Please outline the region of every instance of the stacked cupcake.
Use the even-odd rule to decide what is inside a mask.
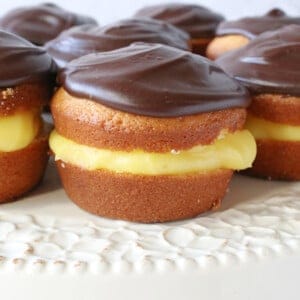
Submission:
[[[250,103],[247,91],[212,62],[200,56],[171,47],[158,44],[137,43],[114,51],[86,55],[70,62],[59,75],[59,82],[62,86],[54,96],[51,107],[56,128],[50,139],[50,146],[55,156],[63,184],[69,197],[82,208],[99,215],[143,222],[161,222],[191,217],[210,209],[218,207],[225,193],[233,171],[250,167],[255,157],[256,147],[254,140],[250,133],[243,129],[246,117],[246,108]]]
[[[231,52],[216,61],[219,65],[251,91],[252,103],[248,110],[248,114],[246,127],[252,132],[257,141],[258,151],[254,166],[248,171],[252,174],[273,179],[300,180],[300,85],[300,25],[290,25],[275,31],[269,31],[259,36],[246,46],[236,51]]]
[[[4,31],[0,31],[0,142],[0,202],[4,202],[9,201],[31,190],[42,178],[48,159],[48,150],[47,133],[41,117],[42,108],[48,103],[52,94],[55,66],[51,58],[47,55],[46,51],[15,35]]]

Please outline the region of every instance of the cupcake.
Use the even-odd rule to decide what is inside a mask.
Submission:
[[[13,34],[4,31],[0,31],[0,118],[0,202],[5,202],[16,198],[32,189],[42,178],[48,158],[47,152],[48,148],[47,135],[40,115],[42,108],[49,100],[51,96],[53,81],[54,63],[44,50],[33,45],[29,42]]]
[[[37,45],[42,45],[58,36],[62,31],[77,25],[88,24],[98,24],[95,20],[89,17],[73,13],[63,9],[56,5],[47,3],[38,5],[21,7],[14,9],[10,11],[0,18],[0,28],[18,35]]]
[[[198,5],[194,5],[173,3],[174,4],[163,4],[145,7],[136,13],[136,17],[145,17],[162,20],[170,23],[187,32],[190,36],[190,42],[193,52],[201,55],[205,55],[207,45],[215,36],[215,31],[219,23],[224,20],[223,16],[212,11],[207,8]]]
[[[189,50],[189,36],[184,32],[170,24],[161,21],[148,19],[131,19],[119,21],[104,27],[100,27],[96,25],[85,25],[74,27],[65,31],[56,38],[45,45],[48,52],[56,62],[59,68],[63,68],[69,61],[84,55],[96,52],[101,52],[113,50],[127,46],[134,42],[140,42],[159,43],[164,44],[185,50]]]
[[[289,16],[283,11],[279,9],[273,9],[263,16],[251,17],[244,18],[234,21],[225,21],[220,24],[217,29],[217,35],[213,41],[209,45],[207,49],[207,57],[214,60],[227,52],[240,48],[244,46],[259,35],[267,31],[276,30],[288,25],[295,24],[300,25],[300,17],[293,17]]]
[[[140,222],[162,222],[192,217],[202,212],[218,207],[225,193],[234,169],[248,168],[254,159],[256,148],[255,142],[249,131],[243,130],[249,98],[247,91],[207,59],[189,52],[159,44],[136,43],[127,47],[104,53],[91,54],[72,61],[64,68],[59,77],[61,87],[56,93],[51,103],[55,128],[50,137],[50,147],[54,155],[64,188],[71,199],[80,207],[92,213],[102,216]]]
[[[253,167],[248,173],[258,176],[273,179],[300,180],[300,64],[300,25],[291,25],[275,31],[271,31],[263,34],[239,50],[231,52],[217,60],[218,64],[250,90],[252,97],[252,103],[248,110],[246,126],[252,133],[257,141],[258,151]]]

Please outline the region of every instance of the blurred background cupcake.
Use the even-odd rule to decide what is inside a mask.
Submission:
[[[66,10],[54,4],[46,3],[40,5],[16,7],[0,17],[0,28],[18,35],[37,45],[43,45],[48,41],[53,39],[62,32],[62,31],[77,25],[88,24],[95,24],[97,23],[93,18]]]
[[[161,20],[168,22],[187,32],[190,36],[190,44],[193,52],[199,54],[204,55],[208,44],[214,38],[216,29],[219,23],[224,20],[224,17],[220,14],[200,5],[188,4],[170,3],[168,4],[162,4],[145,7],[136,12],[135,16],[151,18]]]
[[[232,50],[237,49],[247,44],[254,39],[260,34],[270,30],[274,30],[279,29],[287,25],[296,24],[300,25],[300,16],[290,16],[286,14],[283,10],[274,8],[262,16],[258,16],[242,18],[234,21],[224,21],[218,26],[216,34],[217,36],[210,44],[207,49],[207,57],[214,60],[222,55],[227,52]]]
[[[101,27],[96,25],[87,25],[77,26],[63,32],[55,39],[47,43],[45,47],[57,64],[59,68],[63,68],[69,61],[84,55],[97,52],[103,52],[118,49],[129,45],[134,42],[141,42],[158,43],[167,45],[184,50],[190,50],[189,41],[189,35],[178,28],[168,23],[153,19],[139,18],[118,21],[106,26]]]

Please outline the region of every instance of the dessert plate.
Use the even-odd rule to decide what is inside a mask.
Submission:
[[[81,210],[68,199],[61,186],[52,161],[43,183],[39,188],[19,201],[0,206],[0,279],[1,299],[81,299],[173,299],[242,299],[298,299],[298,280],[300,264],[300,183],[273,182],[236,175],[231,184],[227,195],[220,209],[189,220],[163,224],[139,224],[96,217]]]

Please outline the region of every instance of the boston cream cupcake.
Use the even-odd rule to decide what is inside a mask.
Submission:
[[[162,20],[170,23],[187,32],[190,36],[190,42],[193,52],[199,54],[204,55],[208,44],[214,38],[216,29],[219,23],[224,20],[223,16],[212,11],[207,8],[198,5],[194,5],[173,3],[174,4],[163,4],[145,7],[137,12],[135,16],[141,17],[145,17]]]
[[[41,110],[51,96],[53,76],[54,64],[51,59],[44,50],[35,46],[23,39],[10,33],[0,31],[0,147],[0,202],[9,201],[21,195],[30,190],[41,180],[48,158],[47,134],[44,132],[42,120],[40,116]]]
[[[250,167],[254,159],[256,148],[255,141],[248,131],[243,130],[249,98],[245,89],[205,58],[175,48],[157,44],[137,43],[118,50],[84,56],[69,63],[59,76],[61,87],[54,97],[51,106],[56,130],[50,136],[50,146],[55,156],[59,172],[65,189],[70,198],[83,209],[102,216],[144,222],[159,222],[187,218],[219,206],[234,170]]]
[[[235,21],[225,21],[220,24],[217,29],[217,36],[209,45],[207,49],[207,57],[214,60],[227,52],[240,48],[248,43],[259,35],[267,31],[279,29],[287,25],[296,24],[300,25],[300,17],[292,17],[285,14],[285,12],[279,9],[273,9],[263,16],[243,18]]]
[[[85,25],[74,27],[65,31],[56,38],[45,45],[48,52],[56,62],[59,68],[63,68],[68,62],[83,55],[97,52],[101,52],[113,50],[127,46],[134,42],[142,42],[159,43],[164,44],[185,50],[189,50],[189,35],[172,25],[161,21],[143,18],[145,19],[131,19],[119,21],[104,27],[100,27],[96,25]]]
[[[232,75],[250,90],[252,94],[252,103],[249,110],[246,126],[256,138],[258,146],[258,153],[253,168],[249,171],[254,175],[276,179],[300,180],[300,57],[300,25],[291,25],[276,31],[271,31],[262,35],[243,48],[230,53],[219,59],[217,61],[228,73]]]
[[[18,35],[37,45],[43,45],[48,41],[53,39],[59,35],[62,31],[77,25],[88,24],[96,24],[97,22],[93,19],[89,17],[73,13],[63,9],[56,5],[47,3],[48,4],[43,4],[32,6],[19,7],[10,11],[0,18],[0,28]]]

